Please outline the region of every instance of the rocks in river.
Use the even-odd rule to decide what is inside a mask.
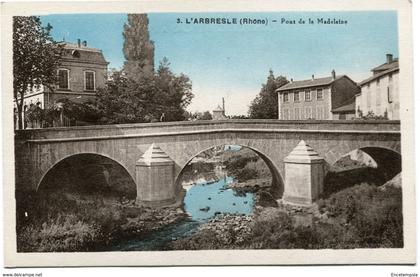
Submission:
[[[198,209],[201,211],[206,212],[207,212],[211,209],[209,208],[211,207],[207,206],[203,208]]]
[[[209,197],[208,196],[208,200],[211,200],[213,198]]]
[[[247,204],[248,204],[248,201],[245,201],[242,203]]]
[[[251,233],[252,218],[251,216],[226,214],[219,214],[215,218],[211,219],[206,223],[199,227],[199,231],[209,230],[213,231],[219,240],[225,241],[226,245],[234,242],[239,243]]]
[[[236,203],[232,203],[233,206],[236,206]]]

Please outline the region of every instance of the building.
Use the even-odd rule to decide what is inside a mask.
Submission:
[[[80,103],[88,101],[90,99],[94,99],[98,88],[102,87],[106,84],[108,62],[106,61],[102,52],[100,49],[92,48],[88,47],[86,41],[81,42],[79,38],[77,44],[64,43],[64,52],[59,66],[57,72],[57,83],[50,86],[52,89],[44,85],[32,91],[28,91],[24,98],[23,111],[23,118],[25,119],[26,110],[35,105],[43,109],[53,104],[67,99],[71,101]],[[29,126],[32,127],[40,127],[38,126]]]
[[[222,106],[221,108],[219,104],[215,110],[213,110],[213,114],[212,116],[213,120],[222,120],[227,119],[226,115],[225,114],[225,105],[224,98],[222,98]]]
[[[361,90],[360,94],[356,95],[356,103],[357,117],[372,116],[379,116],[396,120],[400,119],[399,110],[399,65],[398,58],[393,58],[393,55],[387,53],[386,58],[386,62],[372,69],[372,76],[359,83]]]
[[[312,119],[321,120],[344,119],[351,119],[355,117],[355,95],[359,93],[360,89],[355,82],[345,75],[336,76],[334,69],[329,77],[316,78],[312,74],[312,78],[308,80],[293,81],[293,79],[287,84],[277,89],[279,105],[279,119],[288,120],[299,120]]]

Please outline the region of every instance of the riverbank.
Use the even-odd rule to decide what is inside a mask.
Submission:
[[[38,205],[29,210],[28,216],[20,219],[17,225],[17,252],[65,252],[88,251],[108,251],[109,247],[121,241],[135,238],[140,240],[152,233],[165,227],[184,220],[188,217],[181,208],[169,208],[155,209],[136,206],[133,200],[129,200],[124,203],[120,203],[114,199],[87,199],[82,200],[76,195],[72,195],[56,193],[47,198],[39,199]]]
[[[323,249],[330,248],[337,249],[360,248],[398,248],[403,247],[402,213],[402,199],[401,188],[394,186],[384,186],[378,187],[373,185],[361,184],[330,195],[328,198],[319,200],[316,204],[309,208],[300,208],[279,203],[279,207],[256,207],[252,216],[228,215],[222,215],[200,226],[196,232],[189,237],[176,240],[171,243],[169,248],[175,250],[224,249]]]

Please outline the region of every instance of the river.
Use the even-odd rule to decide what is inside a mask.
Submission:
[[[124,241],[112,246],[112,251],[142,251],[165,250],[168,243],[178,238],[185,237],[191,234],[202,224],[221,213],[226,214],[243,214],[247,215],[252,213],[254,206],[254,193],[239,193],[227,187],[235,180],[231,177],[226,175],[223,168],[215,167],[213,171],[206,174],[201,173],[194,178],[183,183],[186,193],[184,200],[184,210],[189,214],[189,219],[182,222],[165,227],[139,240],[135,239]]]

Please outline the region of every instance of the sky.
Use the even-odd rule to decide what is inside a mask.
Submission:
[[[170,60],[172,72],[187,74],[192,81],[194,98],[188,110],[193,111],[212,111],[225,98],[227,115],[247,114],[249,104],[259,92],[271,68],[276,76],[281,75],[298,80],[329,76],[334,68],[338,76],[344,74],[357,82],[367,78],[371,75],[370,69],[385,62],[385,54],[390,53],[398,57],[398,36],[397,13],[393,11],[376,11],[374,12],[291,12],[257,13],[148,13],[150,36],[155,45],[155,65],[165,56]],[[123,26],[127,19],[127,14],[59,14],[40,17],[44,25],[49,23],[53,26],[52,35],[55,40],[64,40],[75,43],[78,39],[87,40],[89,47],[101,48],[110,68],[120,69],[124,62],[123,49]],[[194,18],[218,18],[237,19],[238,24],[186,24]],[[265,19],[268,24],[239,24],[242,18]],[[347,24],[317,24],[319,18],[347,21]],[[313,20],[314,24],[309,24],[309,19]],[[305,24],[298,24],[301,19]]]

